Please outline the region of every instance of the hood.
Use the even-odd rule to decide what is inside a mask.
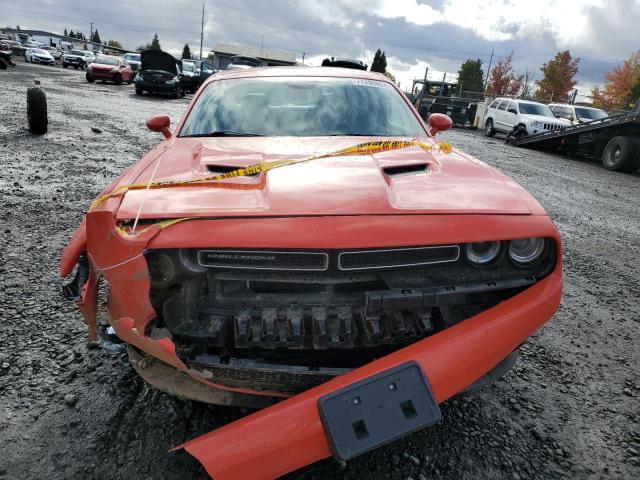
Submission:
[[[92,62],[90,65],[92,70],[110,70],[116,68],[118,68],[118,65],[111,65],[103,64]]]
[[[134,218],[142,203],[141,218],[217,217],[224,216],[295,216],[346,215],[433,214],[509,214],[524,215],[545,213],[533,198],[513,181],[479,161],[456,152],[446,155],[439,152],[425,152],[416,147],[372,155],[349,156],[321,159],[279,168],[250,177],[242,177],[224,180],[225,188],[208,186],[184,187],[130,191],[124,195],[117,214],[117,218]],[[174,138],[167,151],[160,156],[154,181],[185,179],[196,179],[269,160],[299,158],[314,154],[325,153],[374,139],[337,137],[327,138],[237,138]],[[137,177],[136,183],[148,182],[156,165],[154,161]]]
[[[148,50],[141,52],[141,70],[156,70],[165,71],[174,74],[178,74],[176,60],[173,56],[160,50]]]

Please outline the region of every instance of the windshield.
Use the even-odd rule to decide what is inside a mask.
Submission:
[[[603,110],[592,108],[575,107],[575,111],[577,118],[580,118],[594,120],[604,118],[608,116]]]
[[[377,80],[285,77],[281,78],[259,78],[224,80],[211,83],[199,97],[184,125],[179,136],[203,136],[217,132],[239,135],[292,136],[350,136],[424,136],[424,130],[400,95],[389,83]]]
[[[193,63],[189,62],[185,62],[183,61],[182,63],[183,71],[188,72],[192,72],[195,70],[195,66]]]
[[[45,55],[49,53],[44,50],[40,49],[33,49],[32,52],[38,54],[45,54]]]
[[[135,61],[139,62],[140,60],[140,55],[138,54],[125,54],[124,57],[129,61]]]
[[[98,56],[94,63],[108,65],[118,65],[119,61],[118,57],[110,56]]]
[[[71,50],[70,53],[71,55],[84,56],[84,52],[83,51],[75,50]]]
[[[542,116],[554,117],[554,115],[548,106],[542,104],[526,103],[522,103],[518,103],[520,113],[523,114],[541,115]]]

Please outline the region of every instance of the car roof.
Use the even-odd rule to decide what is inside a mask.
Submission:
[[[578,107],[587,109],[602,110],[598,108],[593,106],[585,105],[568,104],[564,103],[552,103],[548,105],[551,106],[556,106],[569,107],[571,108]]]
[[[393,84],[388,78],[379,73],[348,68],[330,67],[310,67],[271,66],[267,67],[258,67],[242,70],[227,70],[221,71],[212,77],[212,81],[216,79],[245,78],[273,77],[277,76],[306,77],[348,78],[354,78],[384,81],[388,83]]]

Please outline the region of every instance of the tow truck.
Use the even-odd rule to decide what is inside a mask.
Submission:
[[[637,171],[640,167],[640,99],[631,111],[621,114],[567,127],[561,130],[550,131],[523,137],[517,137],[512,141],[518,146],[545,149],[553,149],[571,154],[601,159],[603,166],[608,170],[631,173]]]

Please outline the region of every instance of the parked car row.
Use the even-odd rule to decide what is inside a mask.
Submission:
[[[209,62],[196,60],[176,60],[171,54],[158,50],[148,50],[139,54],[129,53],[122,56],[104,55],[99,55],[87,65],[86,79],[90,84],[97,80],[111,81],[119,85],[123,83],[135,83],[136,94],[141,95],[146,92],[168,94],[176,98],[184,96],[185,92],[195,92],[214,71]]]

